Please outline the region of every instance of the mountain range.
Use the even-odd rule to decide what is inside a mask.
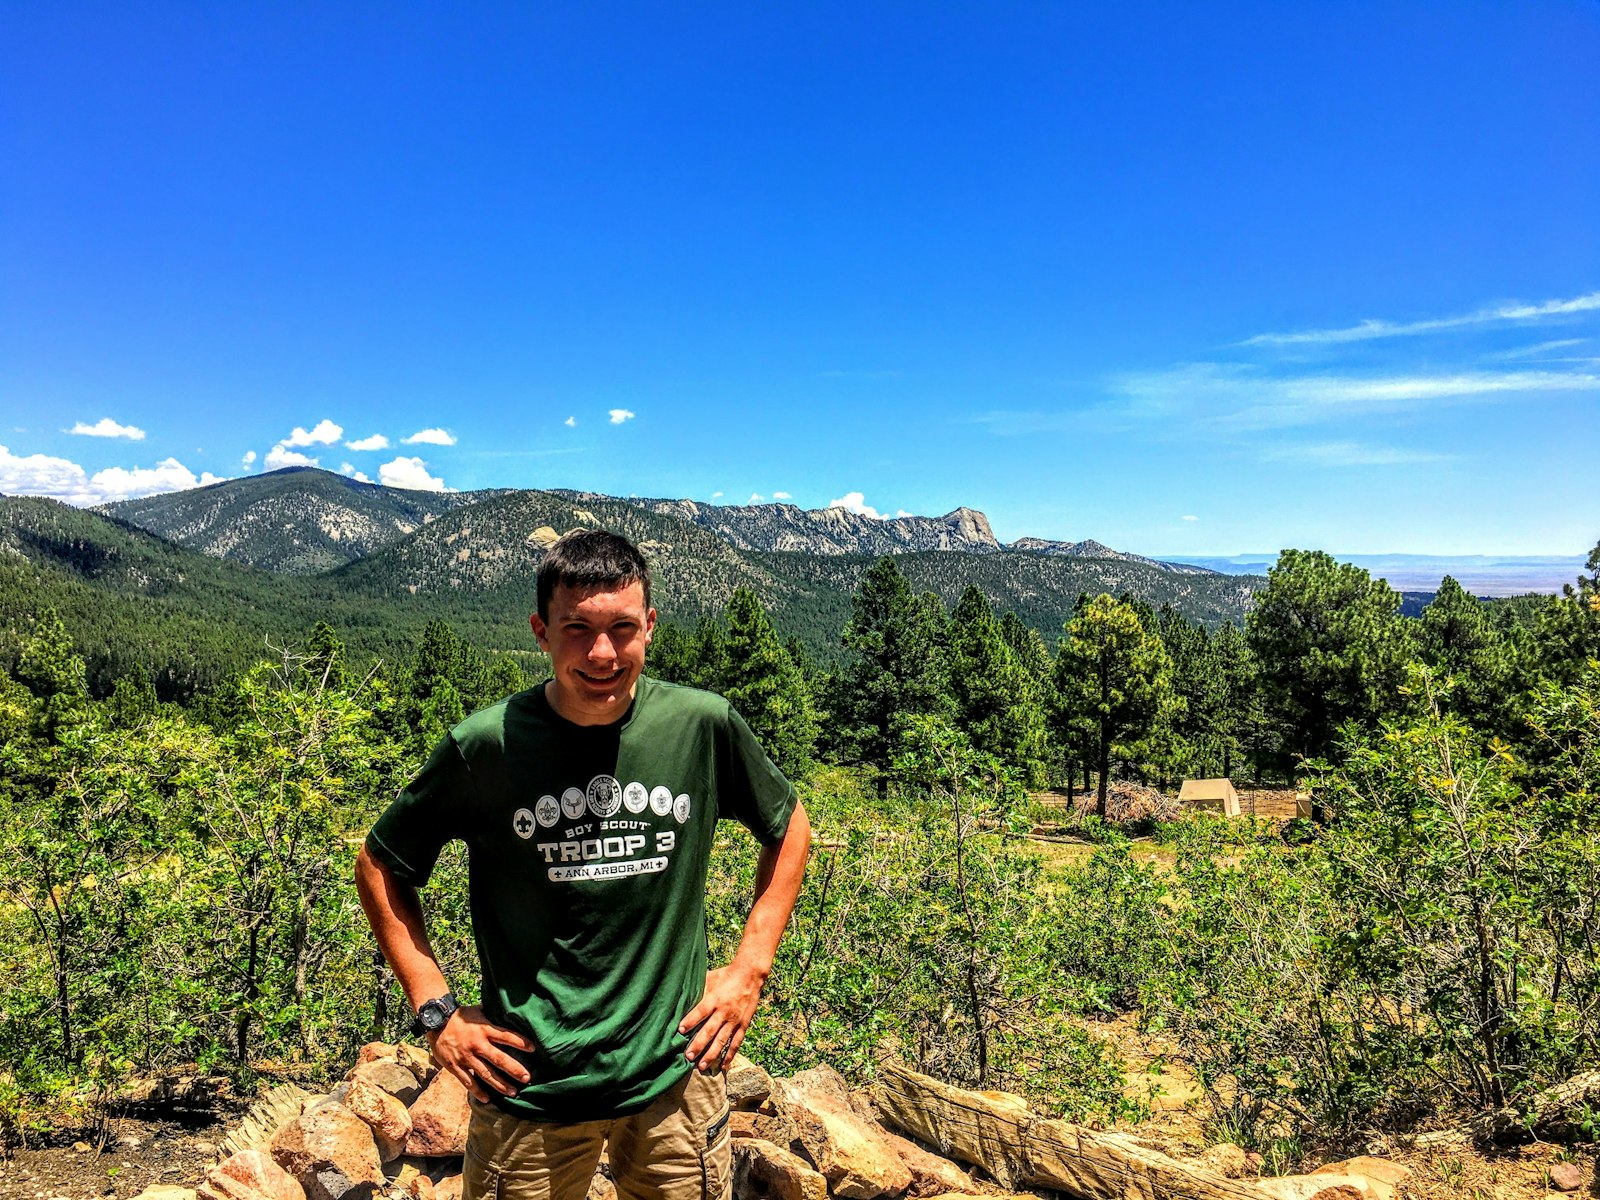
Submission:
[[[654,565],[656,606],[665,620],[685,625],[721,611],[737,586],[753,588],[785,636],[797,636],[821,657],[835,657],[860,579],[883,554],[893,554],[914,590],[934,592],[949,606],[973,583],[1001,610],[1013,610],[1053,644],[1080,593],[1130,594],[1212,626],[1241,619],[1262,579],[1172,566],[1087,542],[997,541],[984,514],[963,507],[941,517],[877,519],[839,509],[808,512],[791,505],[711,506],[684,500],[626,499],[587,492],[503,489],[458,493],[422,493],[366,484],[310,467],[289,469],[83,511],[50,500],[0,497],[0,661],[37,609],[49,604],[61,612],[101,691],[136,663],[155,664],[159,691],[181,697],[327,619],[355,653],[368,660],[407,652],[429,619],[444,618],[485,651],[528,655],[537,651],[524,617],[532,603],[534,573],[546,547],[570,528],[600,526],[623,532],[642,546]]]

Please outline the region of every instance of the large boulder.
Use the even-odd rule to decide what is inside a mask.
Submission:
[[[247,1149],[236,1153],[208,1170],[195,1193],[197,1200],[306,1200],[305,1191],[297,1179],[286,1171],[265,1150]]]
[[[828,1200],[827,1180],[796,1154],[763,1139],[751,1138],[738,1140],[733,1145],[733,1195],[741,1200]]]
[[[414,1124],[405,1104],[398,1098],[358,1075],[346,1082],[348,1090],[343,1100],[344,1105],[370,1126],[382,1161],[389,1162],[399,1157],[404,1152]],[[384,1064],[366,1064],[371,1067]]]
[[[365,1121],[339,1103],[324,1102],[283,1125],[273,1137],[270,1148],[272,1158],[303,1186],[308,1200],[367,1200],[384,1181],[382,1164],[372,1131]]]
[[[798,1140],[815,1168],[827,1179],[829,1192],[840,1200],[874,1200],[882,1196],[897,1196],[909,1190],[913,1176],[883,1130],[859,1117],[850,1105],[848,1091],[842,1099],[829,1088],[793,1088],[785,1112],[798,1126]]]
[[[459,1156],[465,1154],[470,1108],[467,1090],[449,1071],[439,1070],[410,1108],[411,1131],[405,1143],[404,1154],[421,1157]]]

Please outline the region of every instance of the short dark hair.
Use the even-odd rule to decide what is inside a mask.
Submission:
[[[541,621],[549,621],[549,602],[559,584],[581,589],[598,588],[618,590],[636,581],[642,585],[646,610],[650,609],[651,579],[649,566],[639,549],[627,538],[609,531],[578,529],[565,534],[552,544],[538,567],[536,579],[537,611]]]

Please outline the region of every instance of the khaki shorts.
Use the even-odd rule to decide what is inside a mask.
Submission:
[[[473,1099],[464,1167],[463,1200],[584,1200],[604,1147],[619,1200],[729,1200],[731,1171],[731,1144],[724,1074],[694,1071],[643,1111],[626,1117],[569,1124],[549,1123],[520,1118]]]

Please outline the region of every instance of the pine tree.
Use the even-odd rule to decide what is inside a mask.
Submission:
[[[804,678],[778,639],[775,630],[754,593],[743,586],[735,591],[727,608],[727,674],[725,696],[751,728],[767,753],[790,778],[802,778],[809,770],[818,727]]]
[[[1245,630],[1259,667],[1265,698],[1286,729],[1289,750],[1303,757],[1321,757],[1333,749],[1337,730],[1346,720],[1371,725],[1396,710],[1412,648],[1410,633],[1399,615],[1399,596],[1386,582],[1351,564],[1338,563],[1326,552],[1285,550],[1270,573],[1268,586],[1257,594]]]
[[[1454,681],[1443,707],[1457,711],[1479,728],[1505,729],[1512,694],[1508,685],[1512,666],[1503,634],[1493,625],[1483,604],[1464,590],[1452,577],[1446,576],[1416,623],[1417,649],[1423,661],[1433,668],[1440,678]]]
[[[959,725],[973,749],[993,755],[1036,784],[1043,783],[1044,724],[1032,682],[1007,644],[987,598],[975,585],[969,585],[960,597],[951,622],[951,687]]]
[[[90,707],[84,661],[74,653],[70,637],[55,609],[46,607],[38,614],[31,633],[22,641],[15,678],[39,703],[36,721],[36,734],[48,741],[54,741],[68,728],[86,719]]]
[[[843,633],[843,644],[855,657],[835,676],[830,705],[838,730],[838,749],[847,761],[859,762],[878,768],[880,793],[886,786],[886,774],[896,752],[897,724],[916,714],[949,716],[953,709],[948,693],[947,629],[941,605],[913,595],[893,559],[885,557],[868,570],[852,600],[852,616]]]
[[[1087,736],[1098,773],[1097,814],[1104,820],[1111,760],[1150,732],[1165,705],[1171,704],[1170,661],[1159,637],[1145,628],[1134,606],[1101,594],[1068,623],[1060,655],[1058,677],[1069,735]]]

